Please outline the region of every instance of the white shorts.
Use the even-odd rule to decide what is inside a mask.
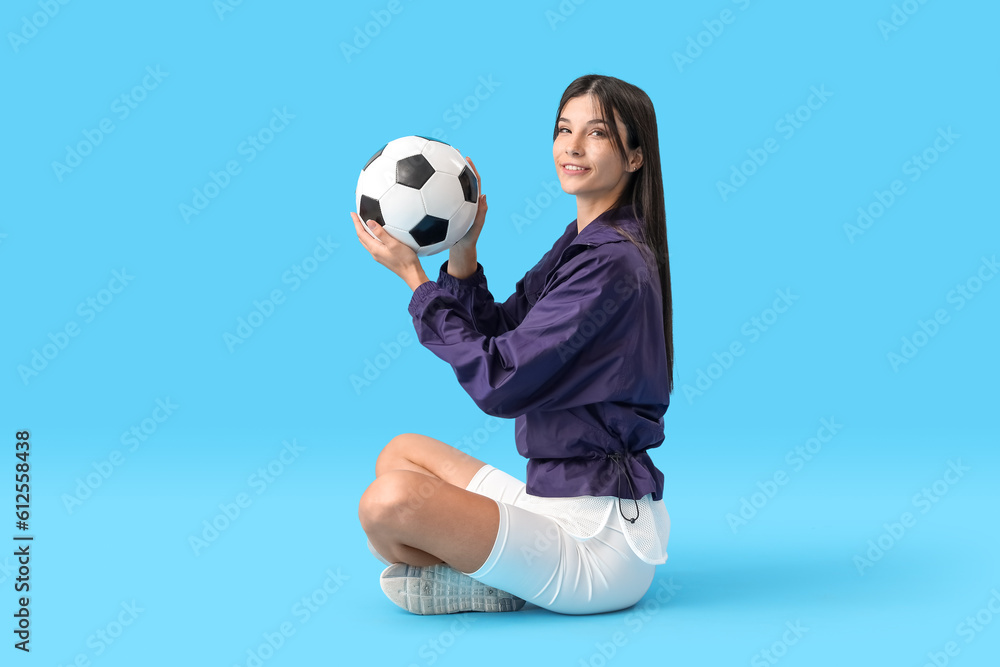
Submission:
[[[591,614],[625,609],[637,603],[648,590],[653,580],[655,565],[644,562],[633,552],[620,529],[611,522],[590,539],[580,539],[570,534],[552,518],[519,506],[527,496],[525,484],[512,476],[490,465],[485,465],[476,473],[466,489],[497,501],[500,515],[498,534],[489,557],[477,571],[464,573],[475,579],[510,593],[540,607],[563,614]]]

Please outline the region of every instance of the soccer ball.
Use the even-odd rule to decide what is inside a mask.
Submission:
[[[371,157],[361,172],[356,189],[357,212],[364,223],[373,219],[395,238],[412,248],[418,256],[432,255],[452,246],[469,231],[478,208],[479,184],[474,172],[459,152],[448,144],[421,136],[407,136],[391,141]],[[374,234],[365,224],[365,228],[374,238]]]

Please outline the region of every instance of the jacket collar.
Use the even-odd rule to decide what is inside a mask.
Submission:
[[[576,218],[567,229],[568,234],[575,234],[569,245],[600,245],[606,243],[626,240],[617,231],[607,223],[616,222],[622,227],[637,236],[641,236],[641,225],[635,216],[632,203],[622,207],[604,212],[585,227],[582,232],[575,233],[577,222]]]

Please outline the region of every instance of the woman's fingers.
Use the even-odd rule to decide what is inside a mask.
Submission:
[[[367,225],[361,221],[360,217],[356,213],[352,212],[351,214],[359,239],[365,248],[374,256],[378,250],[379,245],[385,245],[380,238],[372,238],[372,235],[362,228]],[[372,232],[378,235],[378,231],[372,229]]]
[[[477,169],[474,164],[470,157],[466,157],[467,163],[468,161],[471,166],[479,184],[479,190],[481,194],[483,190],[482,184],[483,186],[482,181]]]

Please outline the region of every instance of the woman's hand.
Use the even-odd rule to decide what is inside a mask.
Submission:
[[[451,253],[462,253],[474,257],[476,253],[476,244],[483,227],[487,210],[486,196],[482,194],[483,190],[483,186],[481,178],[471,158],[465,158],[473,170],[479,184],[480,197],[479,195],[477,212],[473,223],[466,235],[452,246]]]
[[[373,220],[363,223],[358,215],[352,211],[351,215],[360,241],[371,254],[376,261],[389,269],[405,281],[412,289],[429,280],[423,270],[417,255],[410,247],[393,237],[385,231],[383,227]],[[375,235],[375,239],[361,227],[366,223]]]

